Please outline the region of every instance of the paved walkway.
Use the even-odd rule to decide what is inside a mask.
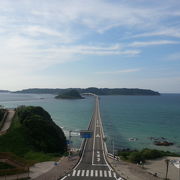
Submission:
[[[15,110],[8,110],[8,114],[5,121],[3,126],[0,131],[0,135],[2,135],[6,133],[10,126],[13,118],[15,114]]]
[[[38,163],[31,167],[30,166],[30,170],[29,174],[27,173],[17,175],[5,176],[0,176],[0,180],[14,180],[27,177],[31,177],[31,179],[36,180],[56,180],[60,177],[62,177],[71,171],[73,168],[77,163],[79,159],[79,156],[75,156],[70,158],[66,157],[62,157],[55,165],[55,162],[53,161]]]
[[[112,158],[108,158],[108,160],[112,166],[116,171],[119,175],[125,179],[130,180],[162,180],[162,178],[156,177],[146,171],[141,167],[135,164],[134,164],[120,160],[119,161],[111,159]]]
[[[66,157],[62,157],[58,163],[56,164],[58,165],[54,165],[54,161],[51,165],[50,163],[50,167],[48,171],[49,172],[42,172],[47,169],[47,168],[46,164],[39,172],[39,168],[35,169],[33,169],[33,166],[30,170],[30,177],[34,180],[56,180],[60,177],[64,177],[63,176],[70,172],[77,163],[79,159],[79,156],[75,156],[70,158]],[[36,172],[37,169],[37,174]],[[42,173],[41,175],[39,174]]]

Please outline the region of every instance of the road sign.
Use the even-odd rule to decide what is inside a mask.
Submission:
[[[66,144],[69,145],[71,143],[72,145],[72,141],[68,140],[66,140]]]
[[[83,138],[92,138],[92,136],[93,132],[88,130],[84,130],[80,131],[80,137]]]

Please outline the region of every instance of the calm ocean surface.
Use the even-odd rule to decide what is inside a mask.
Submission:
[[[113,140],[114,140],[116,149],[121,148],[125,148],[140,149],[144,147],[155,148],[177,152],[180,152],[180,94],[164,94],[160,96],[100,96],[100,105],[101,113],[105,134],[107,137],[108,148],[111,149]],[[55,100],[53,95],[33,94],[22,94],[0,93],[0,104],[6,107],[13,108],[22,105],[28,105],[41,106],[50,113],[51,117],[58,125],[62,127],[67,137],[69,130],[75,131],[72,135],[73,147],[79,147],[81,140],[76,132],[83,129],[86,129],[91,118],[94,106],[94,98],[90,97],[80,100]],[[172,147],[156,147],[150,137],[159,138],[163,137],[164,138],[175,143]],[[130,141],[130,138],[136,138],[136,141]]]

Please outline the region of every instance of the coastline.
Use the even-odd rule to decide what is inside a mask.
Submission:
[[[121,160],[118,161],[111,158],[108,158],[109,161],[114,169],[116,169],[117,173],[123,177],[124,178],[130,180],[145,180],[149,179],[154,180],[161,180],[165,178],[166,169],[166,165],[165,161],[166,159],[173,160],[180,160],[180,157],[171,157],[167,156],[169,157],[164,157],[159,159],[153,160],[149,160],[142,166],[135,164],[131,163]],[[167,177],[172,180],[177,180],[177,177],[179,177],[179,169],[177,168],[171,164],[169,164],[169,168]]]

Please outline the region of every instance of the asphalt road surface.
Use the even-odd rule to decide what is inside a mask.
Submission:
[[[95,95],[96,101],[95,105],[95,109],[88,130],[93,130],[93,137],[89,139],[86,140],[85,143],[81,158],[79,162],[76,166],[72,171],[72,172],[66,175],[65,177],[61,178],[61,180],[65,180],[63,179],[70,180],[87,180],[91,179],[95,180],[102,179],[113,180],[118,179],[116,180],[121,180],[122,178],[117,175],[112,169],[109,165],[106,159],[106,144],[104,143],[103,136],[103,129],[100,115],[99,106],[99,100],[98,96]]]

